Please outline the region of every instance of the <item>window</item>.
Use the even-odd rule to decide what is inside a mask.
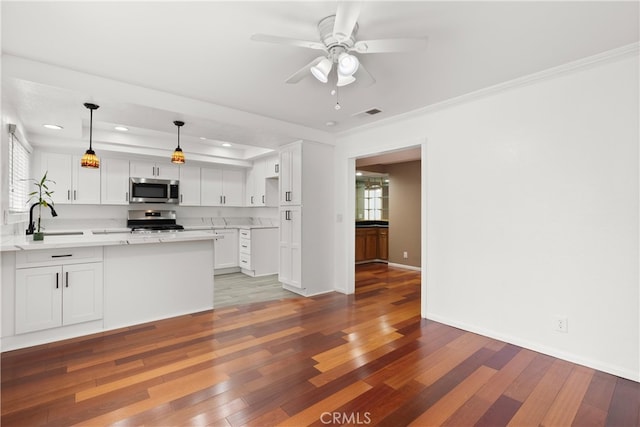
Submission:
[[[22,213],[28,210],[27,206],[29,189],[29,167],[30,153],[26,146],[19,140],[15,134],[15,127],[11,133],[9,147],[9,213]]]
[[[382,187],[372,187],[364,190],[364,220],[378,220],[382,219]]]

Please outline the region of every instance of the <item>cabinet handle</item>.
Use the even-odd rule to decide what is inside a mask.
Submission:
[[[160,170],[158,166],[157,168],[157,176],[161,175],[160,174]]]
[[[223,204],[226,204],[226,196],[223,196]]]
[[[266,196],[262,195],[262,204],[266,203],[265,202],[265,197]]]
[[[275,173],[279,173],[279,164],[275,164]]]
[[[77,191],[75,190],[73,191],[74,197],[73,195],[73,200],[76,200],[77,198]]]
[[[68,271],[64,274],[66,274],[66,286],[68,289],[69,285],[69,273]]]
[[[59,287],[59,273],[56,273],[56,289],[60,288]]]
[[[247,248],[247,245],[242,245],[243,248]]]
[[[254,196],[251,196],[250,199],[250,204],[254,204]]]
[[[223,196],[220,196],[220,204],[223,204]]]
[[[68,190],[68,195],[67,199],[70,200],[71,200],[71,190]]]
[[[183,201],[183,194],[181,194],[180,197],[180,203],[184,202]]]
[[[57,258],[70,257],[73,255],[71,254],[65,254],[63,255],[52,255],[51,258]]]

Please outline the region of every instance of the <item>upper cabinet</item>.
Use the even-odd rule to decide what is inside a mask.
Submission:
[[[276,178],[279,176],[280,166],[279,162],[280,162],[278,155],[273,155],[263,159],[265,166],[265,178]]]
[[[244,188],[245,174],[244,170],[238,169],[208,168],[201,168],[201,206],[243,206],[244,196]]]
[[[55,184],[51,184],[49,189],[53,191],[52,198],[54,204],[101,204],[101,192],[100,169],[81,168],[80,163],[81,156],[53,153],[47,153],[41,152],[37,157],[35,170],[35,179],[40,179],[46,171],[47,173],[47,178],[55,182]]]
[[[246,195],[245,206],[277,206],[278,202],[277,192],[278,192],[277,180],[272,178],[278,178],[279,166],[279,160],[277,155],[256,159],[251,169],[247,171],[246,180]]]
[[[302,204],[302,146],[299,142],[283,147],[280,153],[279,166],[280,164],[279,181],[279,189],[280,205],[298,205]]]
[[[167,162],[158,163],[142,161],[130,161],[130,176],[133,177],[178,180],[180,174],[178,166]]]
[[[100,165],[101,187],[101,204],[124,205],[129,204],[129,160],[103,158]]]
[[[179,172],[180,188],[180,199],[179,201],[180,205],[191,206],[201,206],[201,171],[200,167],[186,166],[182,165]]]

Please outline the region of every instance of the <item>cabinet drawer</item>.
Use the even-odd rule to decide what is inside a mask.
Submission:
[[[251,239],[251,230],[247,229],[241,229],[240,228],[239,233],[240,238],[249,239]]]
[[[39,266],[59,265],[89,262],[99,262],[103,260],[103,249],[100,245],[93,247],[88,247],[35,250],[29,250],[21,251],[16,253],[16,267],[19,268]]]
[[[239,262],[240,267],[246,269],[250,270],[252,269],[251,262],[251,258],[250,254],[242,253],[240,253]]]
[[[251,252],[251,243],[250,239],[240,238],[239,243],[239,252],[242,253],[250,254]]]

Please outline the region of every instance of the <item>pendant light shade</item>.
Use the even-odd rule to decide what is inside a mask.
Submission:
[[[81,167],[94,169],[98,169],[100,165],[99,159],[96,155],[92,148],[92,122],[93,110],[99,109],[99,106],[95,104],[89,103],[84,103],[85,107],[90,110],[90,144],[89,148],[81,158]]]
[[[171,162],[177,164],[183,164],[185,163],[185,159],[184,154],[181,148],[180,147],[180,127],[184,125],[185,123],[181,121],[174,121],[173,123],[177,126],[178,130],[178,144],[176,149],[175,149],[171,159]]]

